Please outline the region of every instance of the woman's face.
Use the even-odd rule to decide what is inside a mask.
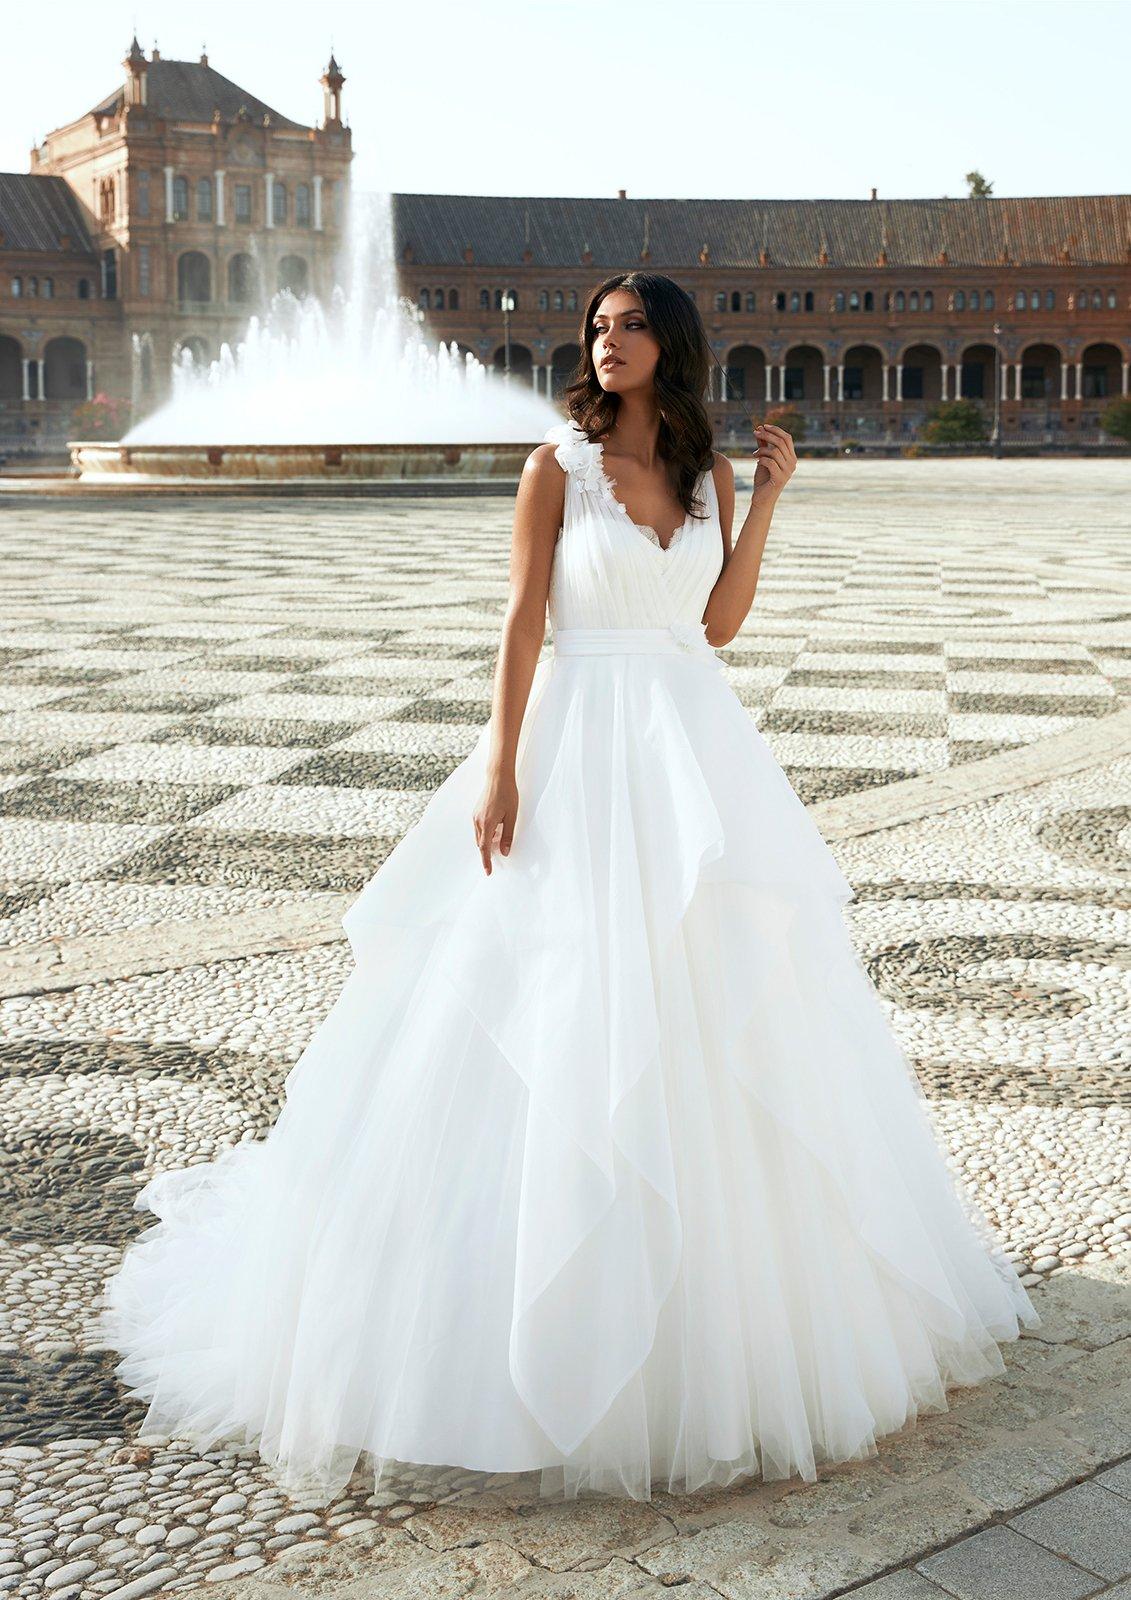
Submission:
[[[604,390],[619,393],[638,388],[650,389],[662,348],[650,328],[639,297],[628,289],[616,289],[607,294],[599,304],[593,318],[592,358],[599,382]]]

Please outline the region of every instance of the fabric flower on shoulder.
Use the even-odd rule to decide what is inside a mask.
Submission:
[[[583,430],[572,418],[548,429],[543,441],[556,444],[555,458],[565,471],[574,476],[582,490],[601,493],[607,488],[602,470],[600,446],[589,441]]]

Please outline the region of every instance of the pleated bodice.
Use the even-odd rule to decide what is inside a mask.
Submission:
[[[563,522],[556,545],[549,590],[549,615],[553,631],[580,628],[666,628],[674,622],[698,623],[722,567],[723,552],[716,491],[711,471],[700,474],[695,497],[705,502],[706,517],[688,517],[666,549],[659,544],[655,530],[636,524],[614,492],[614,484],[604,467],[602,445],[588,441],[582,429],[572,420],[548,429],[544,441],[556,444],[555,457],[567,474]]]

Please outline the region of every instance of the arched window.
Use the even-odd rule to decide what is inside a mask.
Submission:
[[[26,295],[30,298],[38,297],[39,288],[38,279],[35,275],[28,277],[26,281]]]
[[[731,311],[736,313],[741,311],[741,291],[732,291],[730,298],[730,307]]]
[[[197,180],[196,191],[196,216],[198,221],[210,223],[213,219],[213,188],[211,178],[203,177]]]
[[[872,312],[874,309],[874,292],[869,290],[864,292],[864,308],[865,312]]]
[[[272,217],[275,225],[285,225],[287,220],[287,192],[285,183],[276,179],[272,186]]]
[[[42,283],[42,297],[49,299],[54,298],[54,287],[53,278],[47,276]]]
[[[1092,309],[1102,309],[1102,298],[1100,290],[1094,290],[1092,294]]]
[[[756,309],[756,294],[753,292],[747,292],[745,296],[745,310],[748,312],[754,312]]]
[[[187,177],[179,176],[173,179],[173,221],[184,221],[188,219],[189,213],[189,190]]]
[[[459,309],[459,289],[454,287],[449,289],[448,298],[448,308],[453,311]]]
[[[16,339],[8,336],[0,336],[0,400],[17,400],[21,398],[23,390],[21,346]]]
[[[969,310],[976,311],[980,309],[980,292],[976,290],[970,292],[969,299]]]
[[[965,292],[961,290],[957,290],[954,294],[953,299],[953,306],[956,311],[963,311],[966,307],[966,299]]]
[[[287,255],[280,259],[277,269],[277,286],[279,291],[288,292],[300,298],[306,295],[309,285],[309,276],[308,265],[305,259],[297,255]]]
[[[21,276],[15,276],[11,278],[10,287],[11,298],[18,298],[22,297],[23,291],[23,282]]]
[[[726,308],[726,297],[725,292],[717,292],[715,295],[715,310],[718,312],[725,312]]]
[[[85,345],[73,337],[58,337],[48,342],[45,352],[43,373],[44,397],[50,399],[83,399],[87,394]]]
[[[237,253],[231,257],[228,263],[228,301],[241,304],[251,302],[256,297],[256,271],[253,258],[245,253]]]
[[[803,301],[803,308],[805,312],[810,313],[814,310],[814,296],[812,291],[805,291]]]
[[[553,302],[553,309],[558,312],[564,311],[565,307],[565,300],[563,291],[559,290],[554,291]]]
[[[86,278],[79,278],[77,285],[77,294],[79,299],[86,300],[90,298],[90,281]]]
[[[1117,309],[1117,296],[1115,291],[1109,290],[1107,293],[1107,309]],[[1053,291],[1048,291],[1050,298]]]
[[[431,298],[430,291],[426,286],[419,289],[418,298],[418,307],[422,309],[431,309]]]
[[[848,303],[848,309],[852,312],[858,312],[860,309],[860,299],[858,291],[853,290],[849,292]]]
[[[984,292],[984,310],[993,310],[995,303],[994,291],[989,289]]]
[[[539,290],[538,301],[538,309],[546,312],[549,308],[549,293],[546,289]]]
[[[576,290],[569,290],[567,298],[567,305],[566,309],[570,311],[578,311],[578,298]]]
[[[800,311],[800,297],[799,292],[795,290],[790,293],[789,302],[789,309],[792,314]]]
[[[183,303],[205,303],[211,301],[211,265],[209,260],[202,252],[190,251],[179,256],[177,267],[178,300]]]
[[[434,289],[433,298],[433,308],[437,310],[441,310],[445,308],[445,290],[441,287]]]
[[[482,310],[490,310],[490,291],[486,288],[481,288],[479,292],[479,308]]]
[[[834,310],[842,314],[846,308],[846,297],[844,291],[837,291],[834,297]]]
[[[894,303],[894,308],[897,312],[901,312],[905,310],[905,298],[904,291],[900,290],[895,292]]]
[[[296,186],[295,195],[295,225],[301,227],[309,227],[311,223],[311,192],[309,184],[301,183]]]
[[[923,293],[923,309],[926,311],[933,311],[934,307],[934,302],[933,291],[928,290]]]
[[[1045,310],[1051,310],[1055,308],[1056,300],[1055,290],[1050,288],[1045,291]],[[1115,300],[1113,295],[1109,303],[1114,307]]]
[[[909,297],[909,302],[908,309],[913,312],[920,310],[920,299],[918,291],[911,291]]]
[[[1016,292],[1015,309],[1019,311],[1023,311],[1028,309],[1027,295],[1025,290],[1021,289]]]

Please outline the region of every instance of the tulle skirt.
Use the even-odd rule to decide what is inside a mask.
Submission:
[[[542,1494],[686,1492],[746,1476],[815,1478],[817,1464],[875,1455],[878,1438],[947,1403],[945,1390],[1002,1372],[999,1344],[1039,1321],[1014,1269],[941,1154],[923,1094],[849,937],[841,908],[854,892],[757,729],[721,674],[687,655],[548,658],[537,665],[518,750],[520,807],[512,851],[483,873],[471,820],[487,769],[489,726],[344,915],[354,963],[344,987],[286,1080],[284,1105],[268,1138],[152,1178],[134,1200],[158,1218],[133,1242],[106,1288],[96,1327],[130,1396],[150,1401],[141,1432],[254,1446],[284,1487],[329,1501],[362,1463],[378,1483],[394,1461],[540,1474]]]

